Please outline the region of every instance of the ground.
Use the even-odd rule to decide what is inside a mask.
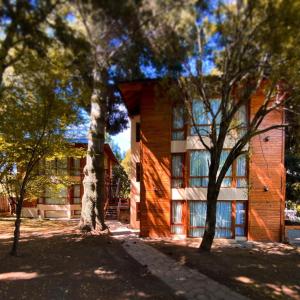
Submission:
[[[11,257],[8,253],[10,249],[13,229],[13,219],[0,219],[0,299],[133,299],[177,299],[169,287],[148,272],[145,267],[139,264],[124,251],[120,242],[106,235],[99,236],[81,235],[75,228],[77,221],[43,221],[26,219],[22,220],[21,241],[19,249],[19,257]]]
[[[174,259],[191,268],[195,269],[213,279],[252,299],[300,299],[300,248],[279,243],[236,242],[226,240],[215,240],[211,253],[199,253],[197,248],[200,242],[200,239],[189,239],[185,241],[157,240],[145,239],[146,242]]]

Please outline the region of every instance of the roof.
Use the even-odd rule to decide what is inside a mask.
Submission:
[[[114,154],[109,144],[107,143],[105,143],[104,146],[104,151],[105,153],[115,164],[119,164],[119,162],[115,155]],[[84,146],[88,144],[88,139],[85,137],[81,137],[79,138],[75,138],[67,140],[71,143],[74,143],[75,145],[77,144],[79,146],[85,145]]]
[[[128,112],[128,115],[131,117],[139,114],[140,110],[140,101],[142,96],[143,88],[146,86],[148,86],[156,84],[160,79],[143,79],[145,80],[140,80],[123,82],[119,82],[117,85],[123,100]]]

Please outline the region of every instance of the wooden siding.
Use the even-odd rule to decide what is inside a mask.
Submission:
[[[144,88],[141,103],[140,114],[141,112],[141,163],[142,167],[141,194],[141,227],[140,235],[144,237],[147,236],[154,237],[158,236],[163,237],[170,235],[170,214],[171,210],[170,206],[171,192],[170,167],[171,129],[171,106],[168,100],[158,97],[153,84],[149,84]]]
[[[284,200],[285,180],[284,157],[284,132],[281,128],[264,133],[252,139],[250,146],[249,183],[248,239],[260,241],[280,241],[282,238],[284,223]],[[260,128],[265,128],[277,124],[283,123],[283,111],[272,111],[262,123]],[[250,111],[250,118],[252,118],[262,102],[264,98],[262,94],[258,94],[251,100]],[[266,186],[269,191],[264,191]],[[264,139],[268,136],[268,141]]]

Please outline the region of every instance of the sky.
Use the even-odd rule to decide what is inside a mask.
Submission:
[[[128,128],[122,132],[114,136],[112,136],[113,141],[117,144],[118,144],[122,151],[123,152],[125,152],[130,149],[130,138],[131,140],[130,133],[130,127]],[[130,121],[129,124],[130,126]]]

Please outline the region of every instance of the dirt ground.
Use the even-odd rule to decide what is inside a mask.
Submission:
[[[11,257],[8,253],[10,249],[13,229],[13,219],[0,219],[0,299],[28,299],[32,300],[37,299],[139,299],[178,299],[170,288],[156,278],[149,274],[146,269],[130,257],[123,249],[119,241],[114,240],[106,235],[98,236],[82,235],[73,228],[78,224],[73,221],[43,221],[26,219],[22,221],[21,238],[19,253],[19,257]]]
[[[300,299],[300,248],[283,244],[277,243],[237,242],[222,239],[216,240],[211,253],[199,253],[198,248],[200,241],[199,239],[189,239],[185,241],[159,240],[144,239],[151,245],[184,265],[198,270],[202,273],[215,280],[252,299]]]

